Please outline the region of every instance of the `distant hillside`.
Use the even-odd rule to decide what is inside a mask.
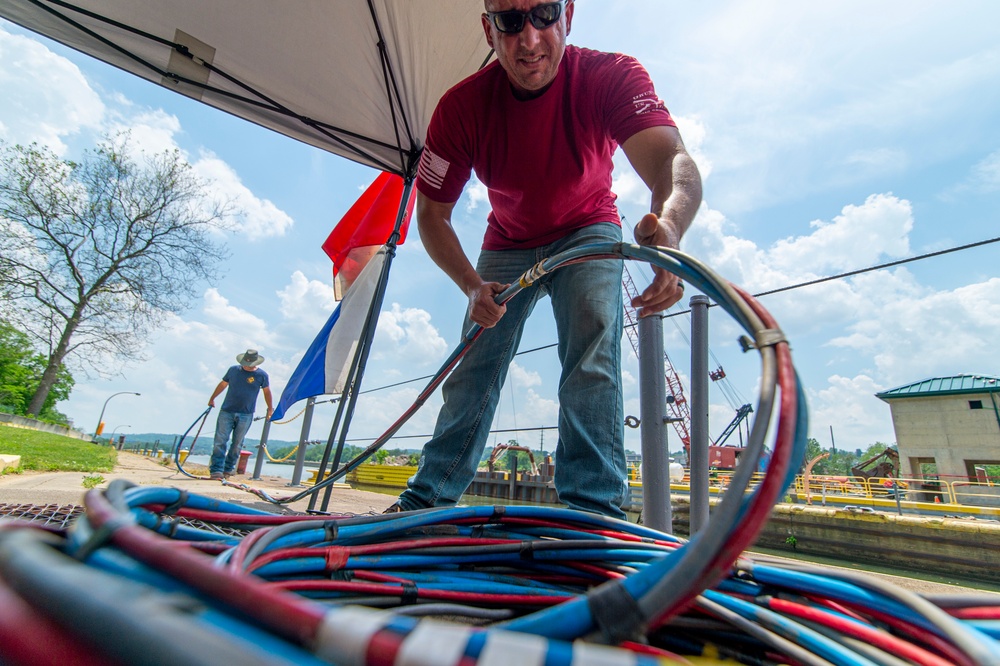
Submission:
[[[173,451],[180,439],[181,434],[151,433],[125,433],[125,448],[133,448],[137,445],[144,447],[157,448],[167,451]],[[213,445],[213,437],[200,436],[192,451],[192,455],[210,455]],[[269,440],[268,445],[269,450],[276,450],[297,445],[298,441]],[[245,448],[255,450],[260,439],[248,439],[244,441]],[[191,443],[190,434],[183,444],[183,450],[189,450]]]

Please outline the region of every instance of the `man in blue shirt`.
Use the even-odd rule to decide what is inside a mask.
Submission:
[[[219,480],[233,476],[245,436],[252,423],[258,394],[262,391],[267,405],[267,419],[271,417],[273,411],[272,396],[267,373],[258,367],[266,359],[253,349],[249,349],[235,358],[239,365],[231,366],[213,392],[208,402],[209,407],[215,407],[215,398],[229,387],[217,419],[213,451],[210,462],[210,479]],[[227,444],[231,435],[233,440],[227,451]]]

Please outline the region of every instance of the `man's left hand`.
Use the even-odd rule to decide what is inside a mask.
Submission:
[[[661,268],[654,266],[654,278],[651,284],[638,296],[632,299],[631,304],[637,311],[640,318],[661,312],[681,300],[684,295],[684,285],[677,276]],[[635,227],[634,234],[637,243],[644,246],[660,246],[678,249],[679,241],[679,233],[668,223],[661,220],[653,213],[646,213]]]

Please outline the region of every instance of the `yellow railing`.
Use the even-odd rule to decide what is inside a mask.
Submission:
[[[788,492],[794,500],[820,504],[823,498],[854,499],[868,503],[894,501],[898,492],[900,501],[937,503],[957,505],[1000,507],[1000,484],[959,480],[952,481],[912,478],[895,479],[883,477],[866,478],[855,476],[811,475],[807,480],[799,474]],[[416,472],[416,466],[402,466],[363,464],[348,474],[345,480],[354,483],[395,488],[405,488],[407,480]],[[729,488],[733,473],[725,470],[712,470],[709,475],[710,493],[719,496]],[[682,492],[689,488],[690,478],[687,472],[683,480],[671,483],[671,490]],[[766,476],[762,473],[754,473],[749,490],[755,488]],[[641,487],[641,481],[630,479],[629,484],[636,488]],[[307,483],[316,482],[315,474]]]
[[[796,477],[793,490],[796,495],[809,501],[824,496],[839,496],[872,499],[896,499],[897,492],[901,501],[926,502],[986,506],[1000,506],[1000,486],[992,483],[961,480],[950,481],[910,477],[906,478],[839,476],[811,475],[806,481],[801,475]]]
[[[949,504],[961,504],[1000,507],[1000,485],[965,481],[943,481],[913,478],[896,479],[883,477],[866,478],[853,476],[811,475],[808,480],[799,474],[787,493],[797,501],[817,503],[824,497],[863,500],[867,502],[878,500],[894,500],[897,491],[901,501],[926,502]],[[709,492],[713,495],[720,495],[728,490],[734,472],[726,470],[712,470],[709,474]],[[686,473],[683,481],[671,483],[671,490],[685,492],[690,488],[690,476]],[[748,492],[754,489],[765,477],[764,473],[757,472],[753,475]],[[641,481],[630,481],[630,485],[636,488],[641,487]]]
[[[358,484],[396,488],[405,488],[407,481],[416,471],[417,466],[405,466],[362,464],[347,474],[347,480]]]

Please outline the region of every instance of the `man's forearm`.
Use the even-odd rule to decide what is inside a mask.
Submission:
[[[696,215],[702,199],[702,188],[700,175],[692,158],[685,152],[678,152],[670,162],[669,179],[663,185],[657,185],[652,188],[651,197],[651,211],[671,227],[676,234],[675,242],[679,243],[680,239],[690,226]]]
[[[417,210],[418,228],[422,242],[429,256],[441,270],[452,279],[467,296],[482,284],[482,280],[465,253],[450,221],[450,215],[454,205],[436,202],[418,195]]]

